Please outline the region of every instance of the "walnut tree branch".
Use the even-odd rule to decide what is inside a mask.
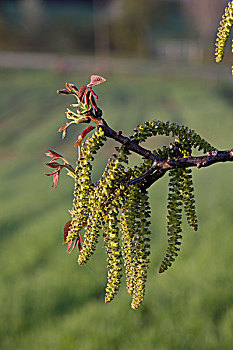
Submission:
[[[233,149],[229,149],[229,150],[220,151],[218,150],[210,152],[209,151],[206,155],[194,157],[192,156],[181,158],[177,158],[173,159],[165,160],[154,161],[153,165],[151,166],[155,168],[155,169],[159,169],[170,170],[176,168],[183,168],[196,166],[197,168],[206,167],[219,162],[233,161]]]
[[[229,161],[233,161],[233,149],[222,151],[217,150],[215,151],[209,152],[205,155],[201,156],[178,157],[166,160],[163,160],[156,156],[149,150],[141,146],[137,143],[131,140],[127,137],[123,136],[121,131],[117,132],[110,128],[106,121],[102,117],[102,111],[98,110],[95,114],[88,115],[91,119],[94,122],[102,128],[106,137],[109,137],[120,143],[125,146],[127,150],[131,151],[140,155],[144,158],[149,159],[153,161],[152,167],[139,177],[132,179],[128,182],[128,185],[139,183],[141,183],[143,188],[145,189],[149,188],[152,184],[165,175],[167,171],[174,169],[181,168],[195,167],[200,168],[209,166],[216,163],[224,162]]]
[[[155,161],[152,166],[147,172],[151,171],[148,177],[147,174],[143,179],[142,183],[142,187],[145,189],[149,188],[152,184],[165,175],[166,172],[170,170],[180,168],[195,167],[195,166],[199,169],[203,167],[207,167],[213,164],[222,162],[233,161],[233,148],[228,150],[222,151],[217,150],[212,152],[208,152],[206,155],[194,157],[192,156],[181,158],[177,158],[166,160]],[[135,178],[133,183],[141,182],[137,180],[138,178]],[[157,171],[154,173],[152,172],[152,168]]]
[[[121,131],[117,131],[117,132],[111,128],[109,126],[106,121],[102,118],[102,113],[100,109],[99,108],[97,112],[95,115],[92,113],[87,115],[92,119],[90,120],[94,122],[98,125],[103,129],[105,136],[111,138],[125,146],[128,150],[138,154],[142,156],[144,158],[149,159],[153,161],[160,160],[157,156],[156,156],[149,150],[145,148],[140,146],[139,144],[135,142],[130,140],[130,138],[123,136]]]

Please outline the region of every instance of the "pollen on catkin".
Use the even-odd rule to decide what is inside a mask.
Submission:
[[[90,202],[93,197],[94,193],[94,187],[91,181],[91,173],[92,167],[91,162],[94,158],[93,155],[97,152],[100,147],[102,147],[106,138],[104,135],[103,131],[100,127],[83,145],[81,149],[81,152],[75,172],[75,186],[73,203],[73,207],[71,211],[72,219],[70,228],[67,237],[67,241],[72,240],[77,236],[79,232],[87,223],[91,207]]]
[[[222,18],[220,22],[220,27],[218,28],[217,37],[215,45],[216,46],[215,53],[215,58],[216,62],[221,62],[223,58],[224,54],[224,50],[228,39],[229,38],[233,23],[233,0],[232,2],[231,0],[225,8],[225,12],[222,16]]]
[[[168,243],[168,247],[164,258],[160,266],[159,271],[161,273],[168,269],[172,264],[177,256],[180,249],[180,241],[182,237],[181,233],[182,233],[181,225],[182,221],[182,208],[181,210],[183,196],[182,195],[183,182],[182,173],[182,169],[176,169],[169,172],[170,179],[169,182],[169,189],[167,209],[167,227]]]

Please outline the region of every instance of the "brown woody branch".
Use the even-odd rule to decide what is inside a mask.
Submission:
[[[142,187],[145,189],[149,188],[152,184],[165,175],[167,171],[174,169],[180,168],[195,167],[200,168],[209,166],[213,164],[222,162],[233,161],[233,149],[222,151],[217,150],[215,151],[209,152],[205,155],[195,157],[191,156],[183,158],[179,157],[166,160],[163,160],[154,155],[151,151],[141,146],[137,143],[131,140],[127,137],[123,136],[121,131],[117,132],[110,128],[107,123],[102,117],[102,111],[99,109],[95,115],[91,113],[89,116],[93,122],[94,122],[102,128],[106,137],[109,137],[120,143],[125,146],[128,150],[138,154],[144,158],[149,159],[153,161],[152,167],[140,176],[129,181],[128,185],[139,183],[141,183]]]
[[[137,180],[138,178],[133,179],[133,183],[141,182],[143,179],[142,186],[145,190],[152,185],[156,181],[166,174],[165,173],[170,170],[179,168],[196,167],[199,169],[203,167],[207,167],[213,164],[222,162],[233,161],[233,149],[228,150],[222,151],[217,150],[212,152],[208,152],[206,155],[194,157],[192,156],[181,158],[176,158],[167,160],[163,160],[155,161],[152,166],[149,170],[152,175],[146,176],[138,182]],[[152,169],[156,170],[156,172],[152,174]]]
[[[106,121],[102,118],[102,113],[100,109],[98,109],[97,114],[93,115],[93,113],[92,113],[87,116],[90,117],[92,122],[93,121],[103,129],[105,136],[111,138],[125,146],[128,150],[138,154],[144,158],[149,159],[153,161],[160,160],[157,156],[156,156],[149,150],[140,146],[139,144],[133,141],[132,141],[127,137],[123,136],[121,131],[117,131],[117,132],[110,128]]]
[[[228,149],[230,150],[220,151],[218,150],[210,152],[203,156],[193,157],[191,156],[183,158],[171,159],[165,161],[161,160],[159,161],[155,161],[152,166],[156,169],[160,169],[169,170],[176,168],[183,168],[196,166],[197,168],[206,167],[219,162],[233,161],[233,149]]]

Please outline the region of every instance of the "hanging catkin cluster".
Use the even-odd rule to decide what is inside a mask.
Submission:
[[[150,261],[148,257],[150,254],[150,232],[149,228],[150,224],[150,215],[151,213],[149,203],[148,193],[144,191],[137,185],[128,187],[123,202],[121,221],[122,239],[122,248],[126,277],[127,290],[132,296],[132,300],[131,307],[136,310],[141,304],[144,298],[145,290],[145,285],[147,277],[147,271]],[[140,174],[141,172],[136,171],[134,175]]]
[[[223,58],[224,54],[224,50],[228,39],[230,35],[233,23],[233,0],[232,2],[231,0],[225,8],[225,12],[222,16],[222,20],[220,22],[220,26],[218,29],[216,43],[215,42],[216,47],[215,52],[215,56],[216,62],[221,62]]]
[[[93,156],[104,143],[106,138],[100,127],[83,145],[75,172],[75,186],[73,203],[73,207],[71,211],[72,219],[71,224],[66,240],[67,242],[77,237],[80,231],[84,227],[86,227],[86,231],[89,232],[85,241],[85,246],[89,246],[88,253],[85,257],[86,261],[93,250],[94,252],[96,238],[90,231],[88,219],[92,210],[94,201],[96,196],[95,193],[96,192],[94,186],[91,182],[91,173],[92,167],[91,162],[94,158]],[[83,257],[84,255],[85,249],[83,249]],[[92,218],[95,220],[95,217]]]
[[[126,144],[116,148],[116,153],[110,157],[99,181],[92,183],[92,163],[95,155],[106,142],[106,137],[102,127],[98,124],[96,128],[88,126],[79,136],[74,145],[79,147],[79,156],[75,170],[64,157],[51,150],[45,155],[55,158],[46,165],[56,170],[49,174],[54,176],[53,187],[57,186],[59,174],[62,169],[66,168],[69,174],[75,181],[73,204],[72,210],[70,210],[71,218],[66,224],[63,231],[63,238],[64,244],[68,244],[68,252],[72,251],[77,244],[79,249],[78,264],[82,265],[86,263],[94,253],[100,234],[102,234],[107,257],[107,282],[105,294],[105,303],[111,302],[118,290],[121,282],[123,266],[125,271],[127,289],[132,298],[131,307],[135,309],[139,308],[144,298],[148,267],[150,262],[150,220],[151,214],[148,193],[141,183],[134,183],[135,178],[142,178],[145,173],[151,169],[152,160],[145,158],[139,166],[128,167],[130,153]],[[197,219],[195,209],[194,191],[191,170],[184,168],[169,170],[169,176],[167,214],[167,224],[168,246],[165,256],[158,272],[164,272],[173,262],[177,256],[180,249],[182,234],[181,224],[183,207],[188,222],[192,229],[197,230]],[[135,129],[129,140],[137,145],[152,136],[163,135],[174,139],[170,145],[153,151],[153,154],[163,160],[169,160],[191,156],[193,148],[207,153],[216,149],[192,130],[176,124],[154,120],[140,125]],[[58,91],[62,94],[73,94],[79,102],[72,106],[77,108],[77,113],[67,110],[67,118],[73,120],[61,127],[59,131],[65,137],[68,128],[71,124],[90,123],[95,115],[98,123],[101,117],[100,111],[96,104],[97,96],[91,88],[106,80],[98,76],[92,76],[90,84],[79,89],[73,84],[66,84],[66,89]],[[81,145],[82,139],[95,128],[95,132]],[[63,160],[64,164],[56,163],[58,159]]]
[[[159,269],[160,274],[173,264],[172,263],[178,255],[180,248],[182,233],[181,225],[182,221],[182,205],[184,209],[188,223],[193,230],[198,230],[197,219],[195,208],[195,201],[193,191],[194,191],[192,177],[192,173],[191,169],[176,169],[169,172],[170,177],[167,210],[167,224],[168,246],[165,257],[164,258]],[[175,137],[175,141],[171,148],[165,146],[161,149],[154,151],[154,154],[158,156],[161,159],[168,159],[178,155],[172,154],[177,151],[180,157],[185,157],[190,156],[193,148],[197,148],[199,151],[208,152],[215,150],[215,148],[202,138],[193,130],[191,130],[186,127],[178,125],[174,123],[164,122],[157,120],[146,122],[135,129],[131,139],[139,142],[143,142],[149,137],[159,135],[163,135]]]

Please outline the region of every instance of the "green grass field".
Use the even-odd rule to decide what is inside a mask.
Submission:
[[[69,350],[73,349],[92,350],[146,350],[203,350],[232,349],[233,339],[233,258],[232,249],[233,237],[232,164],[219,164],[205,169],[193,170],[200,230],[193,232],[184,224],[184,237],[180,255],[171,269],[163,274],[158,274],[158,269],[166,249],[166,217],[167,177],[160,180],[150,190],[152,210],[152,254],[145,299],[141,308],[135,312],[130,307],[130,297],[127,293],[124,282],[112,303],[104,305],[104,291],[106,280],[106,260],[103,241],[99,241],[97,252],[86,266],[80,268],[76,262],[76,252],[68,255],[62,245],[62,227],[69,218],[68,210],[72,207],[73,182],[64,173],[56,190],[51,187],[52,179],[43,175],[48,170],[43,163],[47,161],[44,152],[49,148],[57,151],[74,163],[76,156],[73,144],[82,127],[69,133],[63,143],[57,130],[65,121],[64,111],[73,100],[70,96],[57,96],[55,90],[63,88],[66,81],[81,84],[88,82],[89,77],[68,73],[61,75],[49,72],[7,70],[0,73],[2,83],[0,87],[0,155],[1,159],[0,176],[0,233],[1,237],[0,254],[0,350]],[[137,123],[156,118],[185,124],[199,133],[218,149],[232,148],[233,117],[232,112],[233,98],[232,85],[215,81],[172,78],[109,76],[107,83],[95,88],[106,119],[113,128],[123,130],[123,134],[130,134]],[[99,177],[114,144],[111,140],[96,160],[95,180]],[[151,141],[147,144],[154,148],[166,140],[160,137]]]

